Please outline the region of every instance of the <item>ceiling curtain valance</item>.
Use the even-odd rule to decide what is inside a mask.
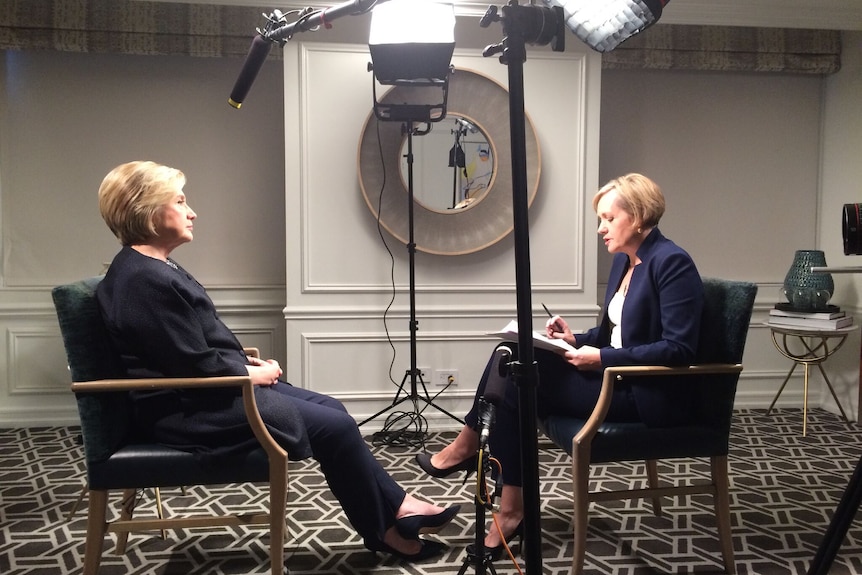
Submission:
[[[603,55],[603,69],[649,69],[772,72],[814,74],[831,74],[840,70],[841,36],[839,31],[823,30],[718,26],[667,25],[659,24],[623,43],[616,49]]]
[[[105,52],[154,55],[177,54],[213,57],[246,55],[254,32],[254,23],[263,26],[262,9],[220,5],[122,0],[3,0],[0,4],[0,49],[33,49],[84,52]],[[738,71],[825,74],[834,73],[840,68],[841,32],[828,30],[678,25],[659,24],[625,42],[616,49],[603,55],[603,67],[607,69],[648,69]],[[281,58],[281,50],[272,50],[269,57]]]
[[[1,0],[0,5],[0,49],[21,49],[156,55],[179,54],[204,57],[245,56],[253,39],[255,24],[263,25],[262,9],[220,5],[118,0]],[[281,50],[272,50],[269,57],[281,58]]]

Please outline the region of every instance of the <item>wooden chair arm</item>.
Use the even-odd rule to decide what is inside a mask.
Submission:
[[[125,391],[134,391],[168,389],[187,389],[217,387],[240,387],[247,382],[252,383],[249,376],[221,376],[219,377],[162,378],[109,379],[72,383],[71,390],[75,393],[91,393]]]
[[[613,395],[614,382],[629,377],[691,375],[715,375],[741,372],[743,368],[742,364],[700,364],[696,365],[675,367],[659,366],[621,366],[609,367],[604,370],[601,390],[596,404],[587,421],[573,439],[573,447],[591,442],[607,415]]]
[[[172,378],[109,379],[84,382],[74,382],[71,386],[73,393],[90,393],[171,389],[197,389],[231,387],[241,387],[245,414],[253,433],[270,458],[271,466],[274,458],[280,459],[282,466],[287,459],[287,452],[276,442],[267,429],[261,417],[256,404],[254,393],[254,387],[249,376],[219,376],[218,377]]]
[[[259,348],[255,347],[246,347],[244,348],[243,349],[244,353],[248,356],[256,358],[260,358],[260,353]]]

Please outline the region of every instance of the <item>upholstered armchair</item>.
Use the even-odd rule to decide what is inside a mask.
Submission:
[[[269,434],[257,411],[250,377],[126,379],[118,356],[111,347],[95,298],[95,290],[100,280],[100,276],[54,288],[52,294],[66,351],[80,418],[87,470],[88,514],[84,566],[84,575],[95,575],[99,570],[105,534],[117,532],[117,552],[123,553],[129,532],[135,531],[217,526],[259,524],[269,526],[271,573],[281,575],[283,571],[287,485],[287,454]],[[162,388],[190,388],[232,386],[241,388],[247,417],[260,446],[221,465],[204,464],[193,454],[140,440],[136,435],[132,424],[129,391]],[[268,482],[270,491],[269,512],[232,515],[202,515],[162,518],[133,518],[136,491],[145,488],[175,487],[237,483],[242,482]],[[123,492],[121,513],[116,521],[106,522],[109,493],[116,490]]]
[[[661,515],[660,496],[709,493],[713,498],[718,534],[725,570],[730,574],[735,573],[731,532],[728,466],[729,440],[734,399],[757,286],[751,283],[704,278],[705,300],[696,365],[684,367],[634,366],[607,368],[604,373],[602,392],[592,414],[586,421],[573,418],[554,416],[541,423],[548,438],[572,456],[574,548],[572,573],[582,574],[586,550],[589,502],[625,499],[648,498],[652,500],[654,514]],[[648,427],[641,423],[613,423],[604,421],[615,382],[630,378],[657,377],[687,377],[690,385],[698,385],[700,393],[690,425],[674,427]],[[648,486],[642,488],[589,492],[590,465],[613,462],[645,460]],[[678,458],[708,458],[710,463],[711,479],[707,482],[664,485],[659,483],[657,461]]]

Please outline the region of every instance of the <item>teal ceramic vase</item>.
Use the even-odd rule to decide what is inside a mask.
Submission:
[[[813,311],[825,309],[834,291],[834,282],[830,273],[819,272],[815,273],[811,272],[811,267],[822,267],[827,265],[824,252],[820,250],[797,250],[793,262],[786,275],[782,288],[784,296],[793,308],[803,311]]]

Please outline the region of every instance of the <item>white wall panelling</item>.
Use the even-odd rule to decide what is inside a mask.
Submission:
[[[289,363],[288,376],[293,383],[339,396],[359,420],[373,413],[394,394],[387,372],[392,353],[386,337],[387,326],[397,351],[393,377],[398,383],[409,366],[408,252],[405,246],[383,231],[392,259],[381,241],[374,218],[363,201],[357,178],[356,163],[359,139],[373,102],[367,46],[298,42],[285,46],[285,96],[287,260],[287,331]],[[531,265],[535,306],[540,309],[539,298],[590,325],[596,320],[595,239],[592,226],[582,226],[597,179],[596,139],[598,134],[599,58],[595,54],[574,50],[565,54],[531,53],[525,65],[525,106],[540,140],[542,167],[540,187],[530,215]],[[417,358],[419,365],[459,370],[463,381],[455,396],[471,393],[493,343],[483,334],[499,328],[515,315],[512,235],[487,250],[460,257],[416,253]],[[458,50],[452,64],[485,74],[506,86],[508,70],[494,58]],[[392,295],[391,275],[395,278],[395,299],[386,327],[382,315]],[[511,190],[495,188],[490,193],[511,194]],[[554,78],[555,89],[547,89],[548,78]]]

